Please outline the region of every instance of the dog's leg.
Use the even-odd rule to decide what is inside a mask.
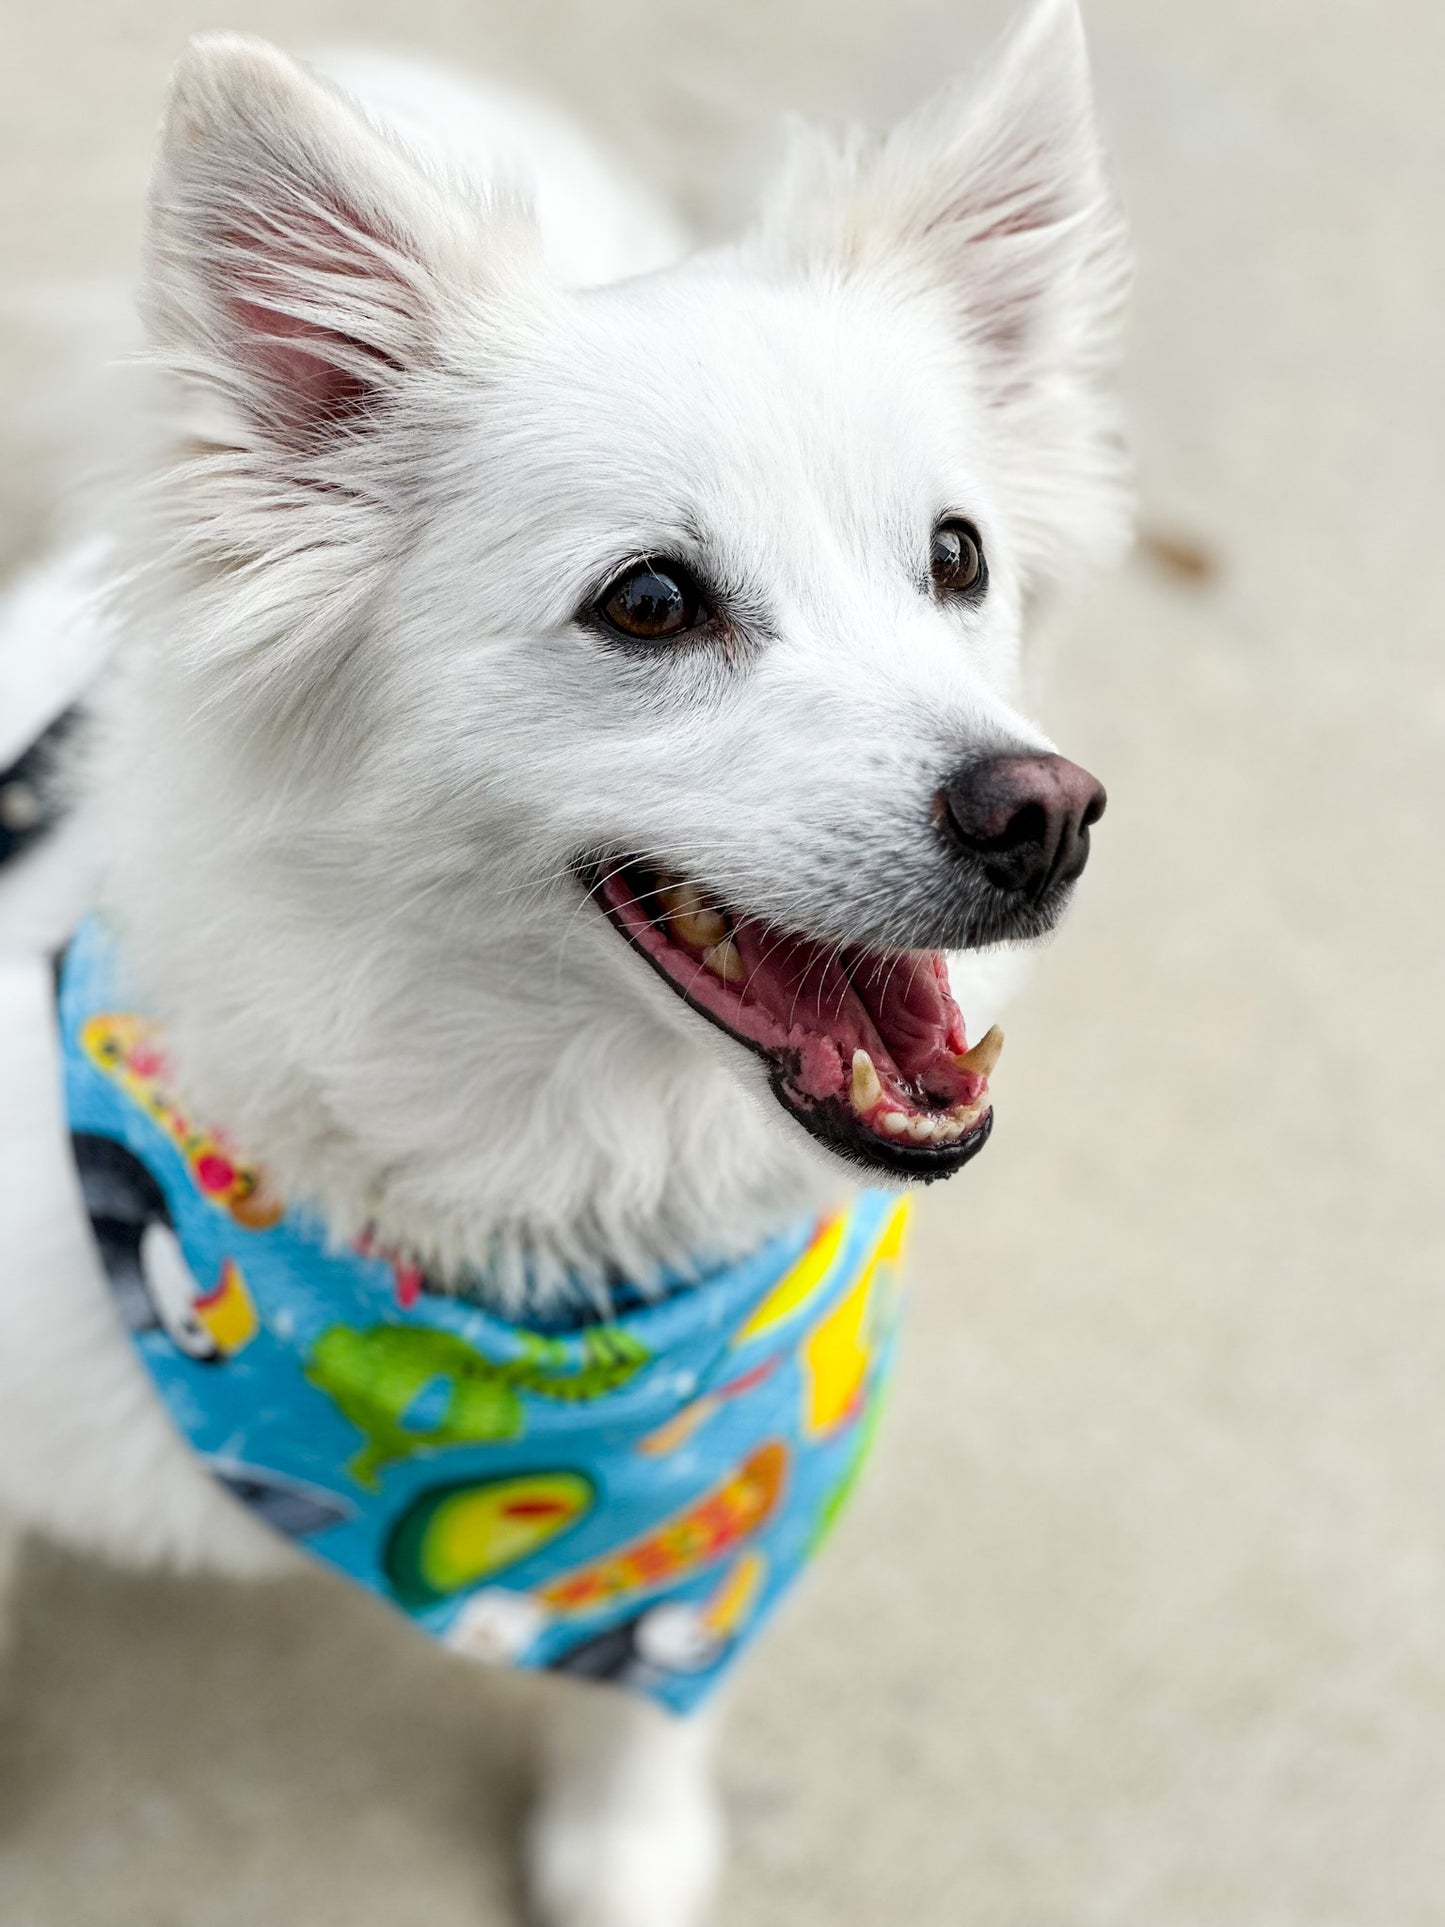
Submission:
[[[545,1712],[542,1777],[528,1841],[530,1895],[538,1927],[694,1927],[703,1920],[720,1863],[722,1824],[711,1775],[713,1716],[675,1717],[625,1691],[591,1684],[559,1691]]]

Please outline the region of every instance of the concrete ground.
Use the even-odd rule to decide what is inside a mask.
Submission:
[[[1103,113],[1143,259],[1128,374],[1148,519],[1202,549],[1202,574],[1143,557],[1080,608],[1058,653],[1047,714],[1062,744],[1105,776],[1113,798],[1081,904],[1012,1019],[995,1142],[982,1162],[921,1208],[913,1327],[877,1468],[817,1579],[743,1681],[725,1762],[737,1840],[721,1918],[763,1927],[1438,1927],[1445,1918],[1445,1363],[1440,992],[1445,480],[1445,155],[1439,107],[1445,15],[1424,0],[1092,0]],[[35,1555],[0,1735],[0,1920],[13,1927],[500,1925],[514,1902],[507,1852],[520,1802],[526,1694],[446,1661],[322,1578],[263,1592],[127,1579]],[[240,0],[230,6],[73,4],[9,9],[0,74],[0,242],[5,396],[24,404],[53,348],[29,285],[125,266],[164,67],[191,26],[244,24],[298,46],[327,38],[406,40],[555,80],[716,224],[756,163],[759,130],[776,104],[888,113],[975,48],[974,16],[913,0],[704,7],[695,0],[562,0],[547,9],[429,0]],[[5,548],[18,553],[41,525],[19,410],[0,470]],[[674,49],[686,83],[653,74]]]

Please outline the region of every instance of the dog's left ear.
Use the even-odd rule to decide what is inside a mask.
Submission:
[[[764,224],[764,237],[797,261],[941,298],[967,354],[980,407],[998,426],[997,455],[1019,515],[1023,561],[1036,580],[1049,575],[1077,547],[1097,562],[1126,535],[1127,507],[1112,411],[1104,391],[1130,271],[1125,231],[1104,172],[1078,0],[1038,0],[976,76],[945,89],[876,144],[799,148],[791,173]]]

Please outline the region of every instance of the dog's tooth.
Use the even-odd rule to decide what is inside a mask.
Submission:
[[[904,1113],[897,1111],[892,1111],[884,1114],[880,1121],[882,1130],[890,1135],[897,1136],[905,1134],[908,1129],[908,1118]]]
[[[727,935],[727,920],[708,903],[701,890],[692,883],[668,884],[658,892],[659,901],[679,938],[691,947],[702,950],[718,943]]]
[[[919,1114],[907,1119],[907,1127],[910,1136],[917,1142],[931,1141],[935,1135],[934,1119],[925,1115]]]
[[[725,940],[729,926],[722,914],[711,908],[704,909],[684,915],[674,915],[671,919],[672,928],[686,945],[700,950],[706,949]]]
[[[860,1048],[855,1051],[852,1060],[851,1101],[854,1112],[863,1117],[880,1102],[884,1093],[874,1065],[868,1052]]]
[[[733,984],[744,976],[744,966],[736,946],[730,938],[724,937],[703,951],[703,964],[726,983]]]
[[[986,1078],[991,1074],[997,1063],[1004,1043],[1004,1035],[997,1025],[990,1028],[981,1039],[966,1052],[954,1055],[953,1062],[958,1068],[969,1073]]]
[[[660,905],[667,916],[674,919],[694,915],[706,908],[706,900],[700,889],[690,882],[667,881],[659,886],[656,893]]]

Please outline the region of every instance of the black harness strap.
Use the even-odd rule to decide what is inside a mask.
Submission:
[[[64,808],[52,779],[59,748],[76,727],[81,709],[77,702],[60,713],[11,765],[0,770],[0,868],[45,836],[59,821]]]

